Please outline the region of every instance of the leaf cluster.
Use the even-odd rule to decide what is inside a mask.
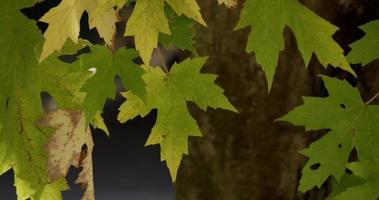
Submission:
[[[21,13],[20,9],[32,6],[36,2],[32,0],[5,0],[0,3],[3,10],[0,15],[0,104],[0,174],[13,169],[18,200],[61,199],[61,192],[68,189],[65,177],[70,166],[83,168],[76,182],[87,188],[82,200],[95,199],[94,190],[92,160],[93,143],[89,126],[102,129],[110,135],[101,115],[106,100],[115,98],[117,92],[114,78],[119,77],[126,90],[122,94],[126,100],[119,108],[118,120],[123,123],[138,116],[144,117],[153,110],[157,110],[157,120],[145,145],[159,144],[161,148],[161,160],[166,162],[173,181],[175,181],[182,156],[188,153],[188,136],[202,136],[198,124],[188,111],[187,102],[193,102],[204,111],[209,108],[238,112],[224,95],[224,90],[215,84],[217,76],[200,72],[208,57],[197,57],[193,42],[195,22],[206,27],[197,0],[63,0],[56,6],[43,15],[39,21],[49,24],[47,30],[42,34],[33,22]],[[329,97],[304,97],[304,103],[280,119],[311,130],[327,129],[328,133],[300,152],[309,158],[302,172],[299,190],[305,192],[315,187],[319,187],[329,179],[333,182],[333,190],[328,199],[345,200],[360,199],[375,200],[379,195],[379,127],[378,123],[379,107],[371,103],[379,94],[367,101],[363,101],[358,89],[341,80],[323,76],[322,78],[329,93]],[[254,52],[257,61],[264,68],[269,90],[274,79],[274,75],[280,52],[284,50],[284,30],[287,26],[293,33],[305,64],[315,55],[323,66],[332,65],[354,74],[349,63],[367,64],[379,57],[379,20],[373,21],[361,27],[366,35],[351,45],[352,50],[346,57],[343,50],[332,37],[338,28],[308,9],[297,0],[281,0],[275,1],[245,0],[236,29],[250,27],[246,51],[250,53]],[[168,47],[172,45],[192,53],[192,57],[174,65],[170,70],[150,65],[152,54],[159,44]],[[119,20],[118,11],[126,6],[132,6],[133,10],[126,24],[125,36],[134,36],[135,49],[115,48],[114,39],[116,32],[116,24]],[[94,45],[79,38],[81,16],[87,11],[89,27],[96,28],[100,36],[104,39],[105,45]],[[53,97],[58,108],[46,114],[41,103],[41,92],[47,92]],[[73,63],[64,63],[59,56],[75,54],[82,47],[88,47],[90,52],[79,56]],[[230,9],[237,6],[237,0],[217,0]],[[358,159],[349,163],[349,157],[356,150]],[[134,60],[139,57],[144,61],[140,67]]]
[[[190,58],[173,66],[170,71],[163,71],[158,67],[149,65],[153,49],[160,43],[167,46],[175,45],[180,49],[195,52],[192,42],[194,20],[205,25],[195,0],[153,0],[137,0],[134,4],[133,12],[126,25],[126,35],[134,36],[136,49],[114,48],[114,39],[119,10],[131,3],[124,0],[63,0],[56,6],[43,15],[39,20],[48,24],[47,30],[42,34],[33,22],[21,13],[20,9],[32,6],[35,2],[30,0],[11,1],[7,0],[0,3],[4,11],[0,15],[0,63],[0,144],[0,174],[13,169],[18,200],[58,200],[62,198],[61,192],[68,189],[65,178],[71,166],[82,168],[76,182],[87,188],[82,200],[95,199],[92,163],[93,142],[89,126],[102,129],[110,135],[101,115],[106,100],[114,98],[117,92],[115,78],[119,77],[126,90],[123,94],[127,101],[120,107],[119,121],[125,122],[139,115],[144,116],[154,109],[158,109],[158,118],[146,145],[161,144],[162,161],[166,161],[174,182],[182,156],[188,152],[188,136],[202,136],[196,121],[190,114],[186,102],[192,101],[205,111],[208,107],[225,109],[236,111],[224,95],[222,89],[214,83],[216,75],[199,73],[206,61],[207,57]],[[79,38],[80,28],[80,19],[85,11],[89,14],[89,28],[96,28],[100,36],[105,40],[105,45],[95,45]],[[55,110],[46,112],[41,103],[41,92],[46,92],[52,96],[57,106]],[[73,63],[66,63],[59,59],[61,55],[72,55],[84,47],[88,47],[91,52],[79,55]],[[134,61],[139,55],[146,64],[141,67]]]

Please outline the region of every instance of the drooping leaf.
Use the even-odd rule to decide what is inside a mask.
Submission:
[[[141,58],[145,63],[149,64],[149,63],[153,49],[157,46],[159,33],[171,34],[168,23],[168,21],[164,13],[164,0],[157,0],[153,1],[147,0],[138,0],[135,6],[132,14],[127,23],[125,35],[128,36],[134,36],[135,40],[136,49],[139,50]]]
[[[48,153],[48,162],[47,167],[49,179],[53,181],[66,177],[67,173],[71,166],[73,166],[77,168],[82,167],[81,173],[76,181],[77,184],[80,184],[86,188],[84,195],[82,200],[95,200],[94,191],[93,174],[92,161],[93,143],[92,136],[84,115],[81,111],[75,110],[59,110],[59,109],[46,115],[39,122],[40,127],[48,127],[55,128],[54,132],[47,142],[45,146]]]
[[[169,23],[164,11],[164,3],[167,2],[178,15],[184,15],[191,19],[196,21],[203,25],[206,25],[200,14],[200,9],[195,0],[156,0],[152,1],[148,0],[137,0],[132,14],[127,23],[125,35],[128,36],[134,36],[136,48],[139,52],[141,57],[145,64],[149,64],[153,50],[158,44],[158,39],[160,32],[171,36],[171,32],[169,27]]]
[[[333,40],[332,36],[337,30],[337,28],[305,7],[296,0],[265,1],[259,0],[247,0],[241,13],[240,19],[235,29],[240,29],[246,27],[251,26],[251,31],[249,35],[246,50],[248,52],[255,52],[257,61],[264,68],[269,87],[270,89],[277,64],[280,51],[284,50],[284,40],[283,36],[285,27],[288,26],[295,35],[298,47],[307,66],[313,53],[314,53],[323,66],[330,64],[336,67],[340,67],[345,70],[349,71],[353,73],[343,53],[343,49]]]
[[[349,155],[353,148],[357,149],[359,159],[368,160],[377,160],[379,157],[379,149],[374,142],[379,140],[379,126],[378,122],[379,105],[368,105],[363,102],[357,89],[352,87],[346,82],[325,77],[323,77],[329,96],[324,98],[318,97],[303,97],[304,105],[300,106],[296,108],[281,119],[288,121],[296,125],[303,126],[308,130],[331,129],[327,134],[311,144],[308,148],[301,151],[305,156],[310,157],[302,172],[302,176],[300,182],[299,190],[304,192],[316,186],[320,187],[328,177],[333,176],[338,183],[345,172],[345,166],[347,163]]]
[[[236,111],[236,109],[231,105],[223,94],[223,90],[214,83],[217,75],[209,74],[201,74],[200,70],[207,58],[186,59],[181,63],[174,65],[169,73],[165,74],[160,68],[148,67],[144,68],[147,73],[142,76],[146,83],[146,87],[147,95],[145,103],[138,97],[131,92],[127,92],[123,94],[127,99],[125,103],[121,105],[118,118],[120,122],[125,122],[139,115],[143,117],[153,109],[157,109],[158,113],[157,120],[145,145],[161,144],[161,157],[162,161],[166,160],[167,165],[170,171],[173,181],[176,181],[176,173],[181,161],[182,155],[188,153],[188,136],[201,136],[201,133],[196,122],[189,113],[187,107],[186,102],[191,101],[197,104],[201,109],[206,110],[207,107],[228,109],[226,110]]]
[[[61,199],[61,191],[66,190],[67,186],[64,178],[50,183],[48,179],[46,166],[47,160],[44,145],[48,138],[49,134],[43,133],[36,125],[36,121],[44,114],[41,102],[40,92],[45,91],[52,95],[60,107],[76,108],[84,96],[80,91],[80,85],[87,76],[79,72],[73,72],[71,66],[60,61],[53,56],[39,65],[38,58],[41,51],[42,37],[34,23],[21,13],[20,9],[30,6],[28,1],[20,1],[3,1],[1,5],[3,10],[0,14],[0,48],[1,52],[0,61],[0,125],[0,175],[11,169],[14,171],[14,178],[18,200],[30,199],[34,200]]]
[[[83,101],[82,106],[85,112],[86,118],[89,122],[93,122],[94,119],[98,111],[102,112],[104,104],[108,98],[113,99],[116,94],[116,86],[115,79],[116,75],[120,75],[125,87],[143,99],[145,96],[145,84],[141,77],[144,72],[142,68],[141,68],[133,62],[133,59],[137,57],[136,51],[131,49],[119,49],[117,52],[113,53],[105,47],[94,45],[91,48],[91,53],[80,56],[78,61],[84,70],[94,68],[96,69],[94,73],[86,82],[82,87],[82,91],[86,93],[86,95]],[[97,118],[97,122],[101,118]]]
[[[117,11],[112,7],[116,6],[120,9],[127,1],[113,0],[63,0],[58,6],[53,8],[44,15],[40,20],[41,21],[50,24],[44,35],[46,40],[44,44],[42,53],[40,59],[41,62],[55,51],[60,51],[64,45],[65,41],[69,38],[74,42],[77,43],[80,30],[80,20],[84,11],[87,11],[89,15],[89,22],[90,28],[96,28],[107,44],[112,45],[113,37],[116,31],[115,24],[118,20]]]
[[[351,45],[352,50],[348,55],[348,60],[352,63],[356,64],[357,63],[361,63],[365,65],[369,63],[375,59],[379,58],[379,52],[378,54],[379,44],[379,20],[375,20],[368,23],[362,26],[361,27],[361,28],[366,34],[363,38],[355,42]]]

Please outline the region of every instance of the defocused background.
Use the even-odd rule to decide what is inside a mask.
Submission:
[[[327,92],[317,74],[324,74],[346,79],[353,85],[358,86],[364,99],[371,97],[379,90],[379,62],[375,61],[364,67],[358,65],[352,66],[358,77],[354,78],[351,74],[329,67],[325,69],[320,65],[316,57],[312,58],[310,65],[306,68],[297,49],[296,41],[290,29],[284,31],[286,49],[280,55],[279,63],[270,94],[267,94],[267,86],[263,71],[255,61],[254,54],[245,54],[245,48],[248,30],[234,31],[243,1],[239,0],[238,8],[230,9],[217,5],[217,0],[198,0],[203,15],[208,27],[197,25],[195,42],[199,55],[210,57],[203,71],[220,74],[217,83],[223,87],[227,96],[241,113],[237,114],[221,110],[202,111],[192,104],[188,104],[194,117],[197,119],[205,138],[190,138],[190,156],[185,156],[179,170],[177,182],[174,188],[165,165],[160,162],[159,146],[143,147],[155,119],[155,112],[143,119],[139,118],[125,124],[119,124],[116,119],[118,105],[124,100],[119,97],[114,101],[109,101],[104,110],[105,120],[110,129],[111,137],[107,138],[104,134],[94,130],[95,149],[94,153],[95,187],[97,200],[151,200],[169,200],[173,199],[186,200],[322,200],[329,194],[329,182],[325,183],[321,189],[315,189],[305,194],[296,192],[301,169],[305,162],[305,157],[298,154],[299,150],[305,147],[312,141],[320,137],[324,132],[305,132],[304,128],[275,120],[302,103],[301,96],[326,96]],[[336,41],[348,52],[348,45],[364,35],[357,27],[371,20],[379,18],[379,0],[301,0],[302,4],[342,29],[335,34]],[[16,200],[11,172],[0,177],[0,200]],[[125,21],[132,11],[133,4],[120,12],[123,21],[118,26],[117,46],[133,46],[133,39],[122,37]],[[35,7],[24,11],[30,18],[37,19],[50,8],[58,4],[60,0],[46,0]],[[88,30],[87,18],[83,15],[81,36],[95,43],[102,42],[95,30]],[[64,193],[65,199],[76,200],[80,198],[81,190],[72,184],[79,170],[70,170],[69,181],[73,187],[71,191]],[[167,65],[188,55],[171,48],[169,52],[164,51]],[[38,23],[43,31],[47,25]]]

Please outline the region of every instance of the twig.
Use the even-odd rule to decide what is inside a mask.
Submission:
[[[367,106],[369,104],[376,99],[379,95],[379,90],[373,97],[366,102],[365,103]]]
[[[169,71],[164,61],[163,56],[161,52],[159,45],[157,49],[158,51],[158,55],[160,59],[166,73],[170,72]]]

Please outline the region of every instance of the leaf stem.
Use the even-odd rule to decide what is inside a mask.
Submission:
[[[369,104],[376,99],[379,95],[379,90],[373,97],[366,102],[365,103],[367,106]]]
[[[159,45],[157,49],[158,51],[158,55],[165,71],[167,74],[169,71],[167,67],[163,58],[163,56],[161,52]]]

